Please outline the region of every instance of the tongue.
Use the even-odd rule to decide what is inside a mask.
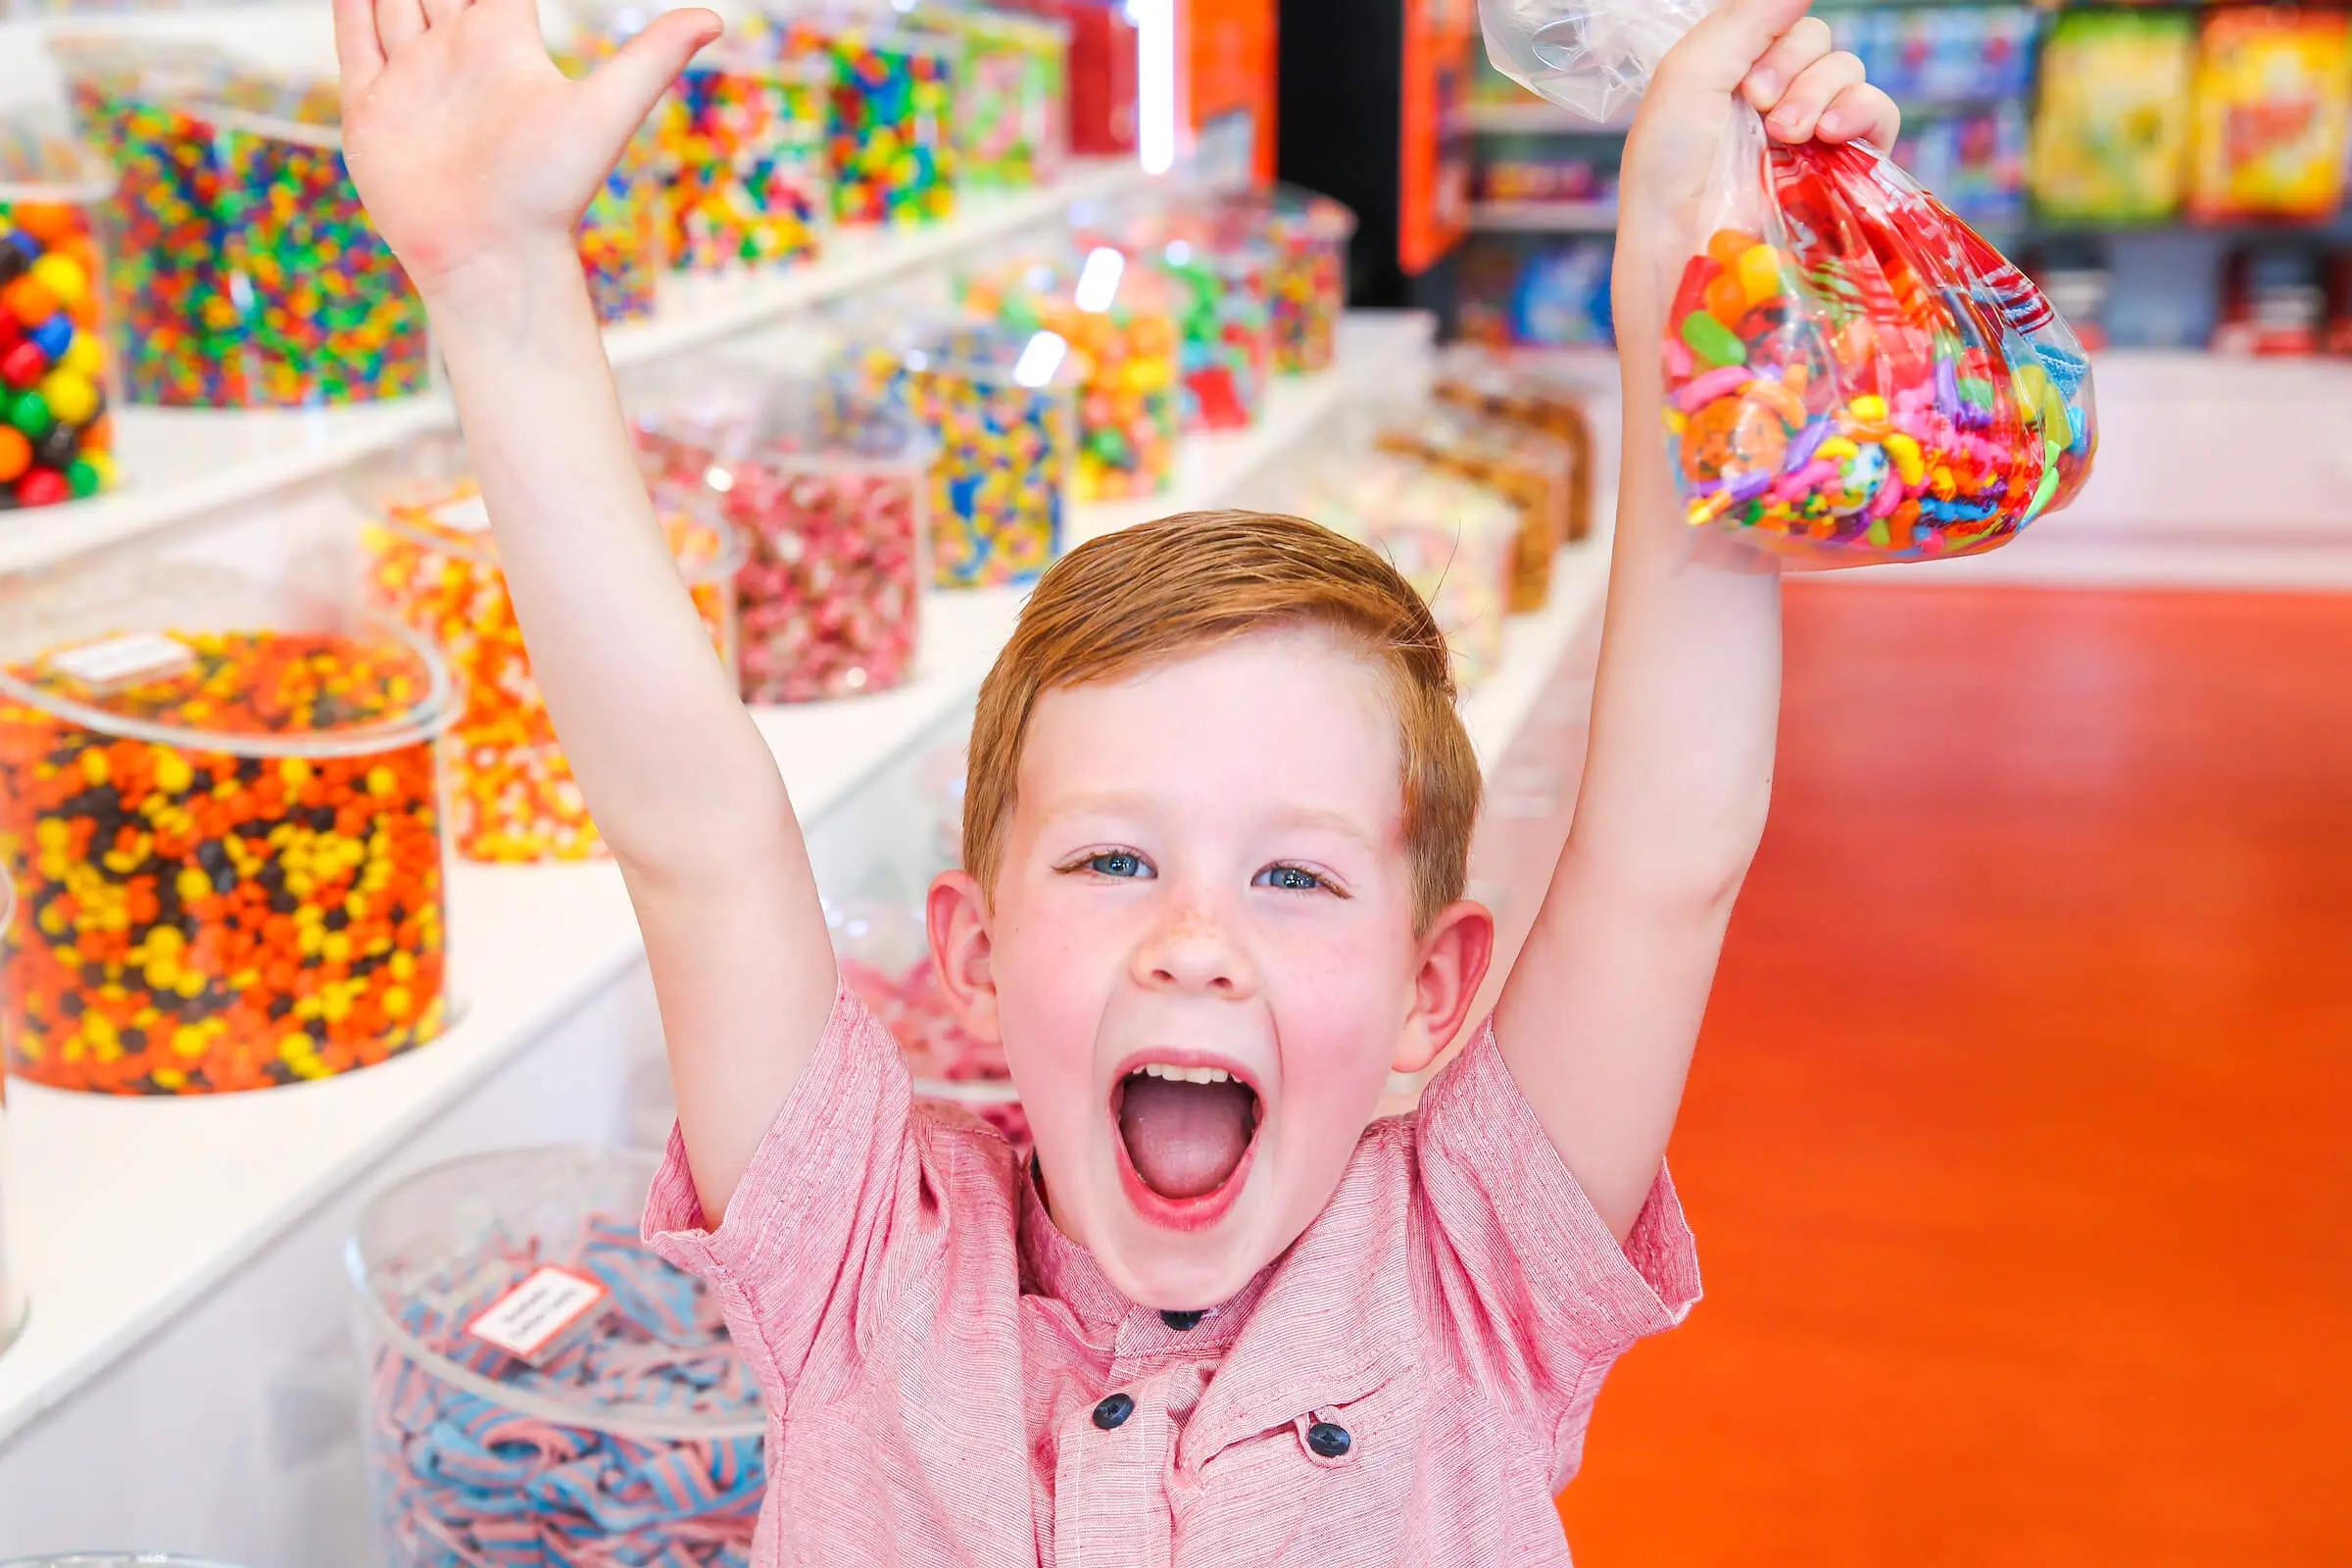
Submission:
[[[1121,1132],[1138,1174],[1154,1192],[1171,1199],[1195,1199],[1216,1190],[1229,1178],[1247,1151],[1252,1092],[1238,1082],[1202,1085],[1138,1076],[1126,1083],[1120,1118]]]

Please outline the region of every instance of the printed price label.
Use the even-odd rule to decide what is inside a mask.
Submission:
[[[179,673],[194,663],[191,650],[174,638],[155,633],[133,633],[107,639],[67,650],[51,657],[52,666],[84,685],[101,692],[134,685]]]
[[[571,1331],[585,1323],[609,1303],[610,1294],[599,1281],[557,1265],[542,1266],[466,1326],[469,1335],[516,1358],[536,1365],[558,1348]]]

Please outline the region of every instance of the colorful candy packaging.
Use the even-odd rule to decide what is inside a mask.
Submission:
[[[2185,197],[2192,131],[2195,44],[2194,16],[2180,12],[2069,12],[2057,18],[2043,45],[2039,88],[2030,147],[2028,175],[2035,208],[2045,219],[2088,223],[2158,221],[2175,216]]]
[[[105,272],[98,229],[115,182],[112,171],[81,143],[34,118],[0,116],[0,511],[50,505],[95,494],[115,482],[115,443],[109,407],[118,394],[102,319]]]
[[[0,1352],[4,1352],[20,1333],[25,1319],[26,1301],[20,1279],[13,1270],[8,1218],[14,1178],[9,1161],[6,1063],[9,1054],[10,1021],[6,1009],[0,1007]],[[4,864],[0,864],[0,969],[5,969],[8,954],[15,942],[11,929],[15,913],[14,887]]]
[[[913,322],[894,328],[854,327],[845,336],[836,370],[844,385],[902,407],[933,443],[930,556],[936,587],[1016,586],[1034,581],[1060,555],[1075,460],[1080,399],[1079,372],[1070,342],[1051,331],[967,323]]]
[[[424,307],[364,211],[341,153],[339,97],[333,81],[264,74],[190,52],[111,45],[68,48],[62,56],[82,131],[112,159],[121,178],[109,214],[115,333],[128,395],[136,403],[193,407],[314,406],[366,402],[422,391],[430,376]]]
[[[1458,344],[1441,354],[1430,393],[1433,400],[1521,427],[1558,441],[1568,452],[1572,466],[1564,538],[1572,544],[1588,537],[1592,530],[1595,478],[1595,456],[1588,401],[1608,391],[1581,386],[1567,374],[1547,367],[1541,357],[1520,357]]]
[[[913,672],[922,594],[930,579],[928,512],[932,446],[903,410],[833,385],[779,376],[743,363],[700,358],[630,378],[625,398],[640,449],[657,468],[656,491],[709,492],[744,542],[745,556],[736,582],[743,699],[768,706],[889,691]]]
[[[1703,233],[1673,296],[1664,348],[1670,455],[1689,522],[1817,567],[1975,555],[2003,544],[2043,513],[2069,503],[2088,476],[2096,440],[2089,364],[2075,336],[2026,275],[1877,150],[1862,144],[1788,146],[1768,137],[1758,115],[1739,108],[1702,206]],[[1487,0],[1491,49],[1499,23],[1519,26],[1523,53],[1497,52],[1495,64],[1572,108],[1636,90],[1673,37],[1706,10],[1705,0],[1557,2],[1550,29],[1564,64],[1545,65],[1523,1]],[[1681,27],[1661,28],[1660,14],[1673,12]]]
[[[984,261],[958,281],[965,311],[1019,334],[1051,332],[1069,344],[1081,385],[1073,495],[1081,503],[1148,497],[1164,490],[1173,479],[1180,416],[1178,299],[1166,276],[1111,245],[1072,246],[1067,255],[1008,254]]]
[[[1554,560],[1566,538],[1577,466],[1568,444],[1540,430],[1439,404],[1380,422],[1372,440],[1382,451],[1407,458],[1494,491],[1511,505],[1517,516],[1510,553],[1508,610],[1515,614],[1541,611],[1548,601]]]
[[[752,45],[781,59],[816,59],[828,65],[826,146],[834,219],[844,225],[896,225],[939,220],[953,215],[957,174],[950,111],[957,90],[954,44],[939,35],[887,25],[872,15],[843,10],[768,15],[750,23]]]
[[[10,1069],[47,1087],[128,1095],[191,1095],[268,1088],[368,1067],[435,1038],[447,1009],[441,798],[435,740],[456,716],[455,695],[441,660],[409,633],[339,606],[295,605],[232,574],[179,564],[147,579],[99,567],[9,584],[0,612],[0,858],[16,881],[20,907],[0,973],[0,1011],[10,1018]]]
[[[451,845],[467,860],[504,863],[597,858],[607,852],[557,737],[535,679],[461,436],[445,431],[427,434],[352,470],[351,497],[368,520],[362,531],[364,592],[371,608],[441,650],[455,678],[456,711],[447,751]],[[744,559],[740,540],[704,496],[672,488],[657,507],[682,576],[723,663],[735,669],[734,577]]]
[[[345,1252],[367,1380],[363,1416],[379,1561],[391,1568],[473,1568],[489,1564],[595,1564],[602,1568],[748,1568],[764,1485],[765,1402],[712,1295],[660,1258],[640,1241],[639,1218],[655,1170],[651,1157],[588,1148],[547,1148],[473,1155],[429,1168],[382,1192],[365,1207]]]
[[[2281,219],[2310,220],[2332,217],[2343,199],[2347,141],[2352,139],[2352,27],[2341,13],[2262,8],[2217,12],[2205,18],[2197,74],[2191,209],[2205,220]]]
[[[1064,23],[956,5],[938,5],[913,12],[911,23],[954,42],[956,88],[952,101],[956,178],[971,189],[1025,189],[1056,178],[1067,160],[1070,29]]]

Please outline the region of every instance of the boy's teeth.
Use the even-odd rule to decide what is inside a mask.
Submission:
[[[1231,1081],[1231,1075],[1224,1070],[1212,1067],[1188,1068],[1158,1063],[1149,1063],[1139,1070],[1146,1076],[1170,1081],[1206,1085]]]

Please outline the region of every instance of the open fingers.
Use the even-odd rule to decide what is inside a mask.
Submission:
[[[1860,59],[1848,52],[1835,52],[1818,59],[1793,77],[1775,108],[1766,113],[1767,125],[1773,135],[1786,143],[1799,143],[1811,139],[1821,117],[1842,92],[1863,86],[1866,74]]]
[[[413,42],[426,30],[426,20],[419,0],[374,0],[375,25],[383,54],[387,59]]]
[[[1834,99],[1815,125],[1815,134],[1822,140],[1837,142],[1863,140],[1884,151],[1891,151],[1900,132],[1901,111],[1887,93],[1868,83],[1848,88]]]
[[[333,0],[332,22],[339,71],[346,91],[356,91],[370,82],[383,64],[383,51],[377,35],[373,7],[369,0]]]
[[[1834,46],[1831,26],[1817,17],[1804,16],[1771,45],[1746,75],[1741,89],[1747,100],[1759,113],[1771,114],[1788,86],[1809,68],[1832,53]]]

